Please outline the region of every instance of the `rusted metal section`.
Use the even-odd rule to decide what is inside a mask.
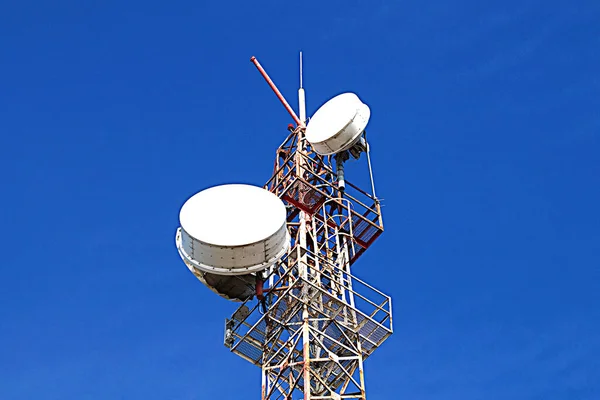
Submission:
[[[383,232],[383,223],[379,200],[370,195],[350,182],[346,180],[346,189],[342,195],[339,191],[335,179],[335,174],[324,158],[308,150],[304,153],[299,153],[297,146],[297,130],[284,141],[277,153],[277,158],[272,176],[264,186],[277,195],[290,205],[288,213],[288,221],[293,221],[301,211],[323,223],[325,222],[321,216],[324,212],[328,214],[336,213],[335,207],[341,208],[342,198],[350,201],[352,206],[345,217],[354,227],[352,242],[353,252],[349,263],[353,264],[374,242]],[[331,220],[325,223],[332,229],[344,229],[343,225],[349,223],[342,220],[338,226]],[[297,169],[298,159],[303,161],[302,174]],[[327,202],[328,210],[321,210]]]
[[[305,399],[364,399],[364,380],[362,362],[392,334],[390,298],[350,274],[348,269],[383,232],[379,201],[348,181],[343,196],[338,192],[334,173],[324,158],[313,153],[301,137],[302,131],[296,127],[288,136],[277,151],[273,174],[265,186],[288,204],[288,229],[293,241],[293,248],[272,273],[272,285],[263,291],[264,301],[254,306],[246,319],[235,324],[229,348],[235,353],[262,368],[264,379],[262,391],[263,399],[296,398],[300,392]],[[361,310],[355,306],[354,298],[361,302]]]
[[[266,399],[275,399],[277,394],[285,398],[298,391],[305,395],[312,392],[313,398],[326,399],[339,395],[343,398],[364,398],[364,376],[361,380],[362,363],[392,334],[391,298],[343,270],[323,257],[308,250],[295,248],[291,253],[302,253],[304,258],[287,257],[274,273],[275,280],[274,287],[267,292],[271,302],[266,313],[261,313],[259,305],[255,305],[244,320],[235,322],[233,329],[233,339],[230,348],[233,352],[261,367],[271,383],[265,387]],[[361,307],[352,306],[348,300],[350,296],[360,302]],[[300,276],[300,270],[309,271],[305,277]],[[332,277],[337,277],[336,282],[332,286]],[[320,265],[318,273],[313,267]],[[301,262],[307,263],[301,268]],[[279,382],[279,387],[273,382]]]
[[[310,399],[310,358],[309,341],[305,341],[303,344],[303,348],[304,362],[303,368],[304,380],[304,399],[306,400]],[[308,325],[308,320],[306,323],[306,328]]]

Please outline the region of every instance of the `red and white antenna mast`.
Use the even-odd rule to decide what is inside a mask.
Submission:
[[[289,113],[295,123],[283,144],[277,149],[274,172],[264,187],[285,202],[287,227],[291,240],[287,254],[258,277],[257,281],[266,283],[266,288],[260,287],[258,301],[248,298],[226,322],[225,345],[233,352],[261,368],[262,372],[262,399],[366,399],[363,363],[392,333],[391,298],[353,275],[350,269],[383,231],[380,202],[375,196],[371,173],[371,194],[343,178],[344,163],[352,158],[359,159],[361,153],[366,153],[369,173],[371,169],[369,149],[365,136],[365,128],[370,116],[370,109],[353,93],[344,93],[326,102],[307,123],[302,56],[300,52],[300,87],[298,91],[298,115],[294,111],[255,57],[251,60]],[[336,163],[335,169],[331,162],[332,156]]]

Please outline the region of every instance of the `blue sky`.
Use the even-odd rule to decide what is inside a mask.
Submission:
[[[0,6],[0,172],[1,180],[0,399],[239,399],[260,397],[260,371],[222,347],[223,321],[236,307],[204,288],[180,262],[173,242],[180,206],[190,195],[208,186],[229,182],[264,183],[270,175],[274,153],[291,121],[249,61],[255,54],[295,107],[298,50],[304,50],[308,114],[329,98],[344,91],[355,91],[373,109],[369,129],[378,195],[383,198],[386,231],[355,266],[354,273],[394,297],[395,334],[366,363],[368,399],[521,400],[525,399],[596,400],[600,398],[600,5],[597,1],[368,1],[272,2],[113,1],[91,2],[6,2]]]

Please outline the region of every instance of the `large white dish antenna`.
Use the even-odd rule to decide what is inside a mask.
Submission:
[[[176,242],[179,253],[185,263],[201,271],[218,275],[243,275],[264,270],[279,260],[289,249],[290,239],[286,224],[286,211],[284,203],[274,194],[260,187],[242,184],[228,184],[214,187],[201,191],[186,201],[180,212],[180,227],[177,232]]]
[[[306,138],[311,145],[314,151],[322,155],[329,155],[341,152],[347,150],[355,144],[360,138],[368,123],[370,116],[370,108],[360,100],[356,94],[352,93],[343,93],[331,99],[319,108],[310,120],[305,131]]]

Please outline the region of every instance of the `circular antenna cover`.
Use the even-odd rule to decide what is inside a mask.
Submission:
[[[331,99],[318,109],[308,123],[305,134],[312,147],[318,154],[325,155],[329,155],[341,152],[346,150],[353,146],[358,140],[366,127],[370,117],[370,108],[360,100],[356,94],[352,93],[343,93]]]
[[[184,261],[202,271],[220,275],[241,275],[263,270],[271,266],[287,252],[290,242],[286,224],[286,211],[284,203],[274,194],[260,187],[242,184],[228,184],[210,188],[197,193],[185,202],[180,211],[181,232],[177,236],[177,246],[180,254]]]

